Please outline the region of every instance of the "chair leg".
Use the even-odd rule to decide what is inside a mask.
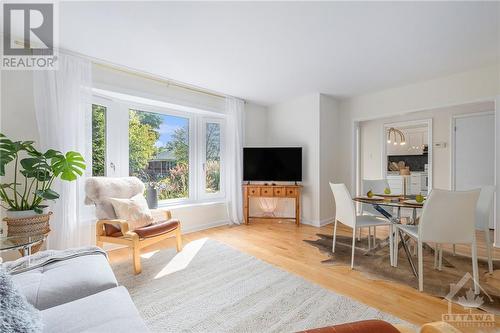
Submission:
[[[357,228],[357,240],[360,241],[361,239],[361,228]]]
[[[391,225],[389,225],[389,238],[390,256],[390,263],[393,268],[394,266],[394,243],[393,226]]]
[[[432,268],[437,269],[438,265],[438,258],[439,246],[436,242],[434,249],[434,267]]]
[[[493,264],[492,259],[493,261],[492,254],[492,244],[490,238],[490,233],[488,228],[486,228],[485,231],[485,239],[487,252],[488,264],[488,269],[490,274],[494,273],[493,272]]]
[[[477,296],[480,293],[479,282],[478,268],[477,253],[477,249],[475,239],[471,245],[472,259],[474,286],[474,292]]]
[[[439,257],[438,270],[441,271],[442,271],[442,245],[439,245]]]
[[[335,219],[333,235],[332,252],[333,253],[335,253],[336,237],[337,221],[336,219]]]
[[[371,248],[371,227],[368,227],[368,239],[367,237],[368,243],[368,250],[372,249]]]
[[[422,292],[423,290],[423,246],[421,241],[419,239],[417,244],[418,250],[418,275],[419,291]]]
[[[373,247],[376,248],[376,240],[377,242],[376,233],[376,226],[374,226],[373,229]]]
[[[394,255],[393,262],[394,260],[394,267],[397,267],[398,265],[399,244],[399,231],[397,227],[398,226],[394,226],[394,231],[395,229],[394,236],[394,243],[393,247]]]
[[[456,254],[456,246],[457,245],[453,244],[453,256],[457,255]]]
[[[177,252],[180,252],[182,249],[182,237],[181,230],[179,227],[176,232],[176,246]]]
[[[140,251],[139,247],[134,244],[133,251],[133,258],[134,270],[135,274],[138,274],[142,272],[141,261],[140,255]]]
[[[355,228],[353,228],[352,242],[352,246],[351,263],[351,269],[353,269],[354,265],[355,246],[355,241],[356,235]]]

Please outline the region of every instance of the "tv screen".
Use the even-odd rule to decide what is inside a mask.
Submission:
[[[243,155],[243,177],[244,181],[302,181],[302,147],[280,147],[278,148],[244,148]]]

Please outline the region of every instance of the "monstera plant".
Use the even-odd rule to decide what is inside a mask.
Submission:
[[[65,181],[73,181],[83,174],[86,167],[85,161],[80,153],[72,151],[65,153],[50,149],[43,153],[34,148],[34,141],[13,141],[7,138],[4,134],[0,133],[0,176],[5,176],[8,163],[14,163],[13,166],[12,182],[0,183],[0,199],[3,203],[2,207],[8,210],[8,212],[29,211],[33,211],[39,214],[43,212],[44,204],[46,200],[55,200],[59,198],[59,194],[52,189],[53,183],[58,179]]]

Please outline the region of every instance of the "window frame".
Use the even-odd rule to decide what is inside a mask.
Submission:
[[[199,154],[199,193],[199,198],[202,200],[219,199],[225,197],[225,147],[224,143],[225,131],[225,119],[222,117],[199,117],[199,126],[198,133],[200,133],[200,137],[198,141],[200,148],[198,152]],[[206,162],[206,124],[213,123],[219,124],[220,128],[220,175],[219,192],[211,193],[206,192],[206,175],[204,166]]]
[[[225,152],[224,141],[226,116],[212,111],[207,111],[203,113],[176,110],[172,108],[147,104],[105,96],[95,92],[91,103],[106,107],[106,117],[114,121],[106,121],[106,176],[123,177],[129,176],[129,133],[129,111],[134,110],[184,118],[188,119],[189,133],[189,194],[187,198],[167,199],[158,201],[160,207],[166,207],[178,205],[214,202],[222,202],[225,198],[225,165],[224,160]],[[215,193],[205,193],[205,174],[203,168],[204,159],[206,154],[205,149],[205,130],[206,123],[220,123],[220,156],[221,164],[220,191]],[[110,173],[112,163],[118,167]],[[126,129],[119,129],[127,123]],[[109,154],[114,151],[113,156]]]

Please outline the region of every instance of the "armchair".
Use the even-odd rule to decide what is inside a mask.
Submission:
[[[102,247],[103,243],[111,243],[123,245],[131,248],[133,252],[133,261],[135,274],[139,274],[141,271],[140,249],[174,236],[176,237],[176,245],[177,251],[181,251],[182,247],[181,225],[180,221],[172,218],[170,211],[157,209],[151,211],[153,218],[152,224],[131,230],[129,221],[118,219],[109,198],[118,198],[122,199],[131,198],[136,195],[144,192],[144,185],[137,177],[110,178],[106,177],[90,177],[85,184],[86,197],[85,202],[96,206],[96,215],[98,219],[96,223],[96,245]]]

